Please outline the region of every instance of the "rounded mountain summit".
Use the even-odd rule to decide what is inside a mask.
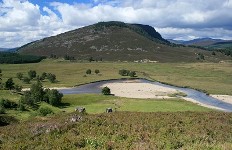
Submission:
[[[200,61],[196,59],[200,53],[204,55],[207,60],[212,61],[218,60],[219,56],[211,55],[211,52],[202,50],[197,48],[190,47],[173,44],[162,38],[162,36],[152,27],[148,25],[136,24],[129,24],[121,22],[112,21],[110,22],[101,22],[88,26],[74,30],[63,33],[58,35],[49,37],[36,41],[27,44],[19,48],[17,52],[24,54],[28,54],[51,57],[50,56],[62,57],[66,56],[74,58],[78,60],[87,60],[91,57],[93,60],[116,61],[138,61],[167,62],[191,62]]]

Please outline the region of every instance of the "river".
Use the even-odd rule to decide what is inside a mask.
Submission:
[[[165,87],[171,88],[187,94],[186,98],[190,98],[200,103],[211,106],[216,107],[220,109],[222,109],[227,112],[232,112],[232,104],[227,103],[220,100],[212,97],[202,92],[189,88],[184,88],[168,85],[162,83],[150,81],[145,79],[136,79],[136,82],[143,83],[148,83]],[[100,81],[83,85],[76,87],[65,89],[59,89],[60,92],[64,94],[85,94],[89,93],[90,94],[97,93],[101,93],[101,86],[105,84],[112,83],[121,83],[129,79],[118,79],[114,80]]]

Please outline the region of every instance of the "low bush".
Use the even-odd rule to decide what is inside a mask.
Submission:
[[[5,112],[5,108],[2,106],[0,106],[0,114],[4,114]]]
[[[97,68],[95,71],[95,74],[99,74],[100,72]]]
[[[91,69],[87,69],[89,70],[86,70],[86,74],[91,74]]]
[[[7,109],[17,108],[17,104],[16,103],[11,101],[7,99],[1,99],[0,102],[0,106]]]
[[[49,114],[53,114],[53,111],[48,107],[40,107],[38,110],[39,115],[46,116]]]
[[[119,74],[122,76],[128,76],[130,72],[129,70],[121,69],[123,70],[119,70]]]

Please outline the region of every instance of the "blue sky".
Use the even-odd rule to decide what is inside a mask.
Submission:
[[[190,39],[206,37],[226,39],[232,39],[232,0],[212,0],[208,1],[196,0],[74,0],[4,0],[0,0],[0,47],[14,47],[21,46],[29,42],[75,29],[102,21],[122,21],[128,23],[136,23],[147,24],[154,27],[164,38],[169,39],[190,40]]]

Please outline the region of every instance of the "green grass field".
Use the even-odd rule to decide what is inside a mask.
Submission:
[[[88,113],[101,113],[105,112],[105,109],[109,107],[113,108],[114,110],[121,111],[128,111],[149,112],[166,112],[187,111],[213,111],[210,109],[208,109],[179,99],[164,100],[146,99],[135,99],[123,98],[111,96],[106,96],[94,94],[89,95],[80,94],[82,95],[66,95],[63,100],[64,103],[68,103],[71,104],[68,108],[64,108],[65,111],[66,109],[69,113],[70,112],[74,111],[75,107],[78,106],[84,106],[87,110]]]
[[[31,84],[25,84],[16,77],[16,73],[21,72],[26,76],[29,70],[36,70],[37,74],[41,74],[43,72],[49,72],[55,74],[57,77],[58,82],[54,83],[51,83],[45,80],[42,84],[47,87],[71,87],[80,84],[88,83],[94,81],[110,79],[123,78],[117,73],[121,69],[133,70],[137,72],[138,77],[161,81],[170,84],[181,86],[186,86],[207,91],[211,94],[232,94],[232,82],[231,78],[232,70],[232,63],[226,62],[228,63],[121,63],[105,62],[81,63],[59,60],[51,60],[47,59],[39,63],[31,64],[1,64],[3,82],[12,77],[15,83],[21,85],[24,87],[30,87],[30,85],[37,81],[32,81]],[[131,99],[112,97],[97,95],[80,95],[65,95],[62,102],[68,104],[63,108],[52,108],[55,113],[63,112],[61,111],[73,112],[76,106],[82,106],[86,107],[89,113],[99,113],[104,112],[107,107],[115,108],[119,111],[159,112],[163,112],[170,111],[168,112],[181,111],[207,111],[211,110],[196,105],[192,103],[177,99],[173,100],[151,100]],[[30,111],[18,113],[18,111],[11,110],[8,113],[20,119],[25,120],[34,116],[37,114]],[[0,91],[0,98],[6,98],[16,102],[20,99],[20,96],[7,91]],[[93,73],[96,68],[100,70],[100,75],[93,74],[84,76],[87,69],[91,69]]]
[[[6,110],[6,114],[0,115],[0,122],[8,116],[14,116],[20,123],[15,123],[9,119],[10,125],[2,127],[0,127],[0,149],[102,149],[205,149],[215,150],[226,149],[231,149],[232,137],[231,130],[232,124],[231,117],[231,113],[224,113],[203,107],[197,105],[177,98],[169,99],[143,99],[123,98],[112,96],[106,96],[99,94],[76,94],[72,95],[65,95],[62,100],[62,105],[59,107],[55,107],[43,102],[39,105],[43,107],[48,107],[55,113],[44,117],[39,115],[38,111],[30,109],[22,112],[17,110]],[[59,60],[44,60],[43,62],[34,64],[9,65],[5,64],[1,65],[3,82],[12,77],[16,83],[25,87],[30,87],[31,84],[24,84],[15,77],[17,72],[22,72],[26,77],[29,70],[36,70],[38,74],[45,72],[50,72],[57,76],[58,82],[52,84],[46,81],[42,84],[47,87],[71,87],[80,84],[101,80],[121,78],[118,72],[121,69],[125,69],[137,71],[138,77],[161,81],[170,84],[181,86],[188,86],[199,89],[205,90],[211,94],[232,94],[231,73],[232,75],[232,63],[227,62],[225,63],[113,63],[106,62],[102,63],[78,63]],[[4,90],[0,90],[0,98],[6,98],[17,103],[21,96]],[[73,112],[77,106],[82,106],[86,108],[87,114],[84,115]],[[95,70],[100,69],[100,75],[95,74],[84,76],[87,69]],[[74,123],[69,119],[75,114],[81,116],[82,120]],[[108,106],[117,111],[111,114],[104,113]]]
[[[81,106],[86,108],[87,113],[91,114],[104,113],[106,109],[110,107],[115,111],[120,111],[143,112],[171,112],[188,111],[205,112],[212,111],[216,110],[209,109],[180,99],[175,98],[171,99],[139,99],[123,98],[111,96],[106,96],[99,94],[76,94],[74,95],[65,95],[62,100],[63,105],[60,107],[54,107],[43,102],[39,105],[42,107],[48,107],[56,114],[70,113],[74,112],[76,107]],[[37,112],[31,109],[27,109],[29,110],[23,112],[15,110],[6,110],[6,114],[14,117],[20,120],[24,121],[35,117],[39,115]],[[9,95],[6,97],[11,100],[17,102],[20,98],[15,95],[11,95],[8,91],[0,92],[5,94],[1,94],[0,98],[6,98],[4,95]]]
[[[2,64],[0,68],[2,70],[3,78],[2,82],[5,82],[8,78],[12,77],[15,83],[21,85],[24,87],[30,87],[31,84],[25,84],[16,77],[16,73],[21,72],[26,76],[29,70],[36,70],[37,74],[41,74],[43,72],[49,72],[55,74],[57,77],[58,82],[54,83],[53,84],[45,80],[42,84],[47,87],[71,87],[76,85],[100,80],[122,78],[117,72],[121,69],[125,69],[137,71],[138,77],[146,78],[156,80],[167,83],[180,86],[186,86],[207,91],[211,94],[232,94],[232,82],[231,78],[232,70],[232,63],[226,62],[228,63],[121,63],[105,62],[81,63],[59,60],[51,60],[47,59],[39,63],[31,64]],[[116,107],[112,105],[113,100],[118,102],[115,102],[124,104],[117,110],[132,111],[143,111],[147,112],[156,111],[196,111],[194,110],[202,111],[203,109],[191,103],[183,101],[168,100],[162,101],[138,100],[119,98],[112,98],[96,95],[90,95],[86,96],[80,95],[66,95],[63,99],[63,103],[69,103],[70,107],[64,108],[69,112],[79,105],[85,105],[90,113],[96,113],[103,112],[106,107]],[[0,98],[6,98],[16,102],[19,100],[20,96],[16,94],[13,94],[7,91],[0,91]],[[100,70],[100,74],[97,75],[93,73],[91,75],[84,76],[87,69],[91,69],[94,73],[95,68]],[[30,112],[26,113],[22,113],[22,117],[18,118],[28,118]],[[175,108],[169,107],[171,106],[175,106]],[[30,83],[36,82],[35,80]]]
[[[109,79],[122,78],[117,72],[121,69],[125,69],[137,71],[138,77],[142,77],[149,78],[143,74],[149,75],[151,79],[160,81],[175,85],[182,86],[187,86],[198,89],[204,90],[212,94],[228,94],[232,95],[232,82],[231,78],[232,70],[232,63],[166,63],[119,63],[115,62],[107,63],[108,62],[103,63],[99,62],[99,63],[94,62],[92,63],[80,63],[70,62],[59,60],[44,60],[43,62],[34,64],[21,64],[17,65],[7,64],[2,64],[0,68],[2,69],[3,73],[3,83],[8,77],[13,77],[15,82],[18,84],[23,85],[23,87],[28,87],[31,85],[24,84],[16,78],[16,73],[23,72],[26,77],[29,70],[36,70],[39,75],[43,72],[49,72],[54,74],[57,76],[58,82],[54,84],[52,84],[47,81],[43,82],[43,85],[50,87],[71,87],[80,84],[101,80]],[[93,73],[95,69],[100,69],[100,74],[98,75],[93,74],[86,77],[84,76],[87,69],[91,69]]]

